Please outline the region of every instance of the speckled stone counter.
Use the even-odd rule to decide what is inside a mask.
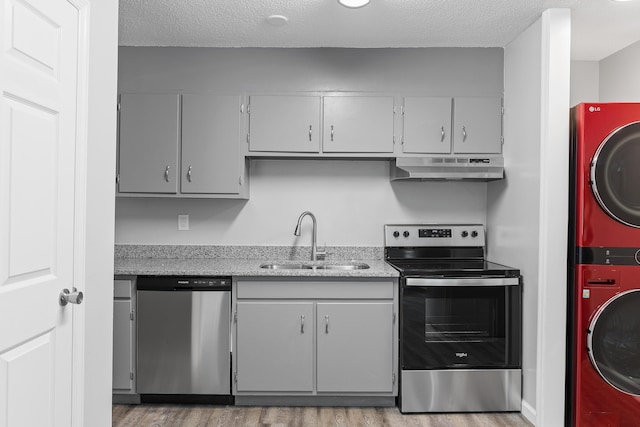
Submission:
[[[115,275],[195,275],[249,277],[262,276],[287,277],[399,277],[398,272],[383,261],[382,248],[360,247],[327,247],[327,261],[310,262],[309,248],[269,246],[199,246],[165,245],[117,245],[115,249]],[[340,264],[356,262],[369,264],[369,269],[345,270],[317,269],[267,269],[259,267],[264,264],[285,264],[293,262],[317,265]]]

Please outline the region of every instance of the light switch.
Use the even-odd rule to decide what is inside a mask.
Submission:
[[[179,214],[178,217],[178,230],[180,231],[184,231],[189,230],[189,215],[187,214]]]

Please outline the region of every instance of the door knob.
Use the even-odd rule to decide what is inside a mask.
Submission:
[[[79,291],[74,287],[71,292],[66,288],[62,290],[60,294],[59,301],[61,306],[65,306],[69,303],[76,304],[81,304],[83,300],[83,292]]]

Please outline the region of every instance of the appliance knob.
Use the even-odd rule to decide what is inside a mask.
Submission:
[[[466,231],[462,231],[461,235],[464,239],[465,238],[468,236],[468,232]]]
[[[474,231],[471,232],[471,237],[475,238],[476,237],[478,236],[478,232],[474,230]]]
[[[408,231],[404,231],[403,234],[404,237],[407,238],[409,237],[410,233]]]
[[[393,237],[397,238],[399,237],[399,233],[398,231],[394,231],[393,233]]]

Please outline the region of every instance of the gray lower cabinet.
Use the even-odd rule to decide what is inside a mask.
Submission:
[[[116,276],[114,280],[114,305],[113,328],[113,370],[112,385],[114,402],[123,403],[139,403],[136,388],[136,373],[135,368],[136,364],[135,309],[135,276]]]
[[[284,277],[275,279],[255,278],[235,279],[233,292],[234,332],[233,390],[238,404],[257,404],[266,402],[259,398],[279,396],[316,398],[336,396],[392,397],[397,395],[396,375],[397,367],[397,285],[394,279],[305,279]],[[257,396],[258,400],[242,400],[248,396]],[[306,404],[313,404],[314,400],[306,400]]]

